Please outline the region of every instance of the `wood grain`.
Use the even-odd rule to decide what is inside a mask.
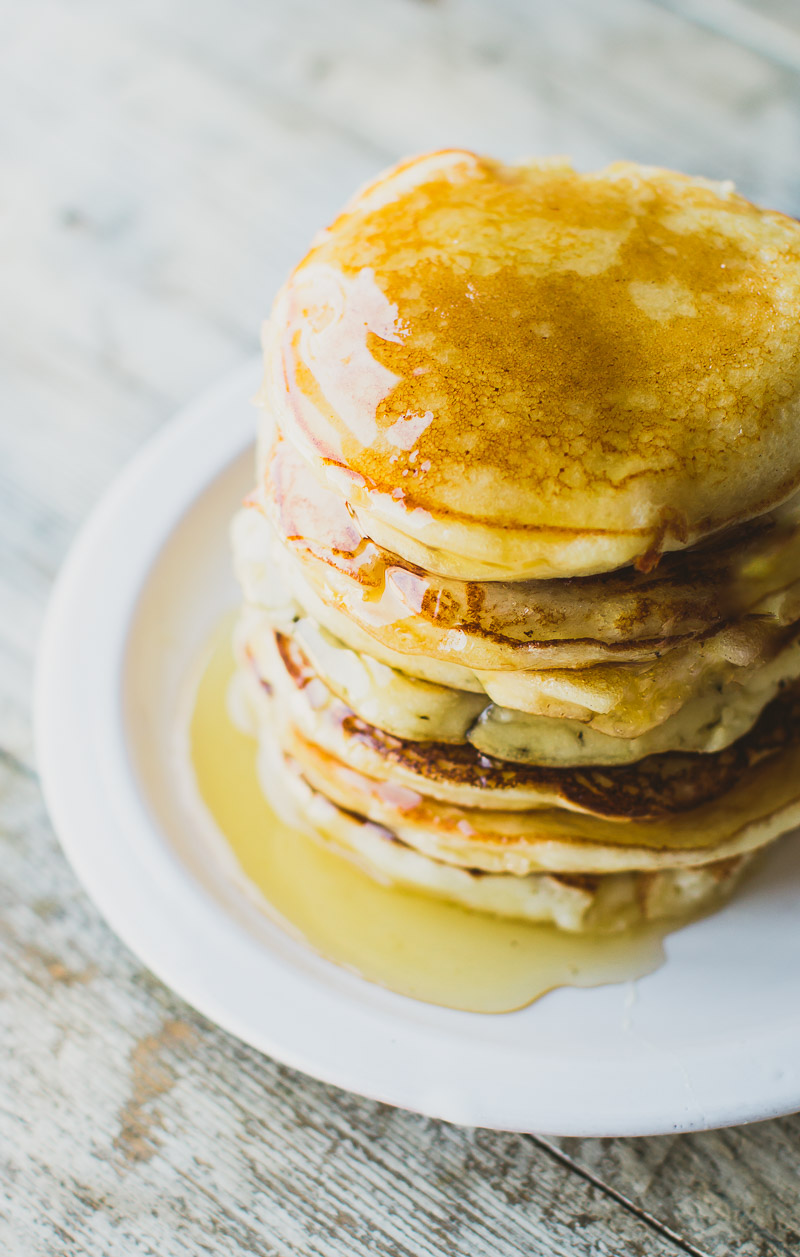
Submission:
[[[508,156],[565,150],[587,168],[622,155],[735,179],[747,193],[800,214],[799,17],[790,0],[686,2],[463,0],[263,4],[250,0],[3,1],[0,53],[4,174],[0,211],[3,406],[0,416],[0,786],[3,873],[0,879],[0,1248],[14,1257],[317,1254],[321,1257],[557,1254],[773,1257],[800,1252],[800,1118],[723,1132],[645,1140],[550,1140],[453,1128],[354,1098],[283,1069],[210,1026],[152,978],[115,940],[77,886],[51,834],[35,778],[29,708],[35,642],[49,588],[75,529],[132,451],[179,406],[253,351],[271,293],[308,238],[359,182],[402,153],[458,143]]]

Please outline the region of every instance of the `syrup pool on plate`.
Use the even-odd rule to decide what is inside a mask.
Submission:
[[[661,940],[676,924],[660,923],[612,935],[572,935],[550,926],[498,918],[376,881],[330,845],[284,823],[272,810],[259,784],[256,768],[257,741],[234,725],[227,701],[234,665],[230,642],[231,622],[228,617],[209,648],[197,689],[189,729],[190,752],[198,792],[249,881],[259,890],[265,911],[326,958],[395,992],[435,1004],[474,1012],[497,1013],[520,1009],[557,986],[589,987],[635,979],[654,971],[665,959]]]

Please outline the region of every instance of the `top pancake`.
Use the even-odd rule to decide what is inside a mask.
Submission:
[[[266,399],[282,430],[315,469],[352,504],[367,535],[427,570],[466,579],[537,578],[592,574],[637,561],[646,568],[657,556],[764,513],[791,495],[800,479],[800,224],[751,205],[726,186],[623,162],[596,173],[578,174],[562,161],[508,166],[452,150],[415,160],[392,170],[362,192],[319,239],[279,295],[266,336]]]

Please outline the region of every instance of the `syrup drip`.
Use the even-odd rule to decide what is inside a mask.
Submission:
[[[524,1007],[552,989],[563,986],[590,987],[632,980],[654,971],[664,961],[662,938],[677,926],[674,922],[639,927],[616,936],[571,935],[553,927],[493,917],[407,890],[378,883],[350,860],[299,830],[286,825],[271,808],[260,787],[256,772],[257,741],[238,729],[229,715],[227,696],[234,670],[229,619],[216,634],[198,688],[190,725],[190,750],[198,791],[248,879],[261,894],[265,911],[327,959],[395,992],[441,1006],[481,1013],[509,1012]]]

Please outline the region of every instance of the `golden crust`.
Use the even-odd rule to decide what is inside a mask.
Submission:
[[[284,810],[294,823],[304,823],[316,839],[355,863],[382,884],[391,883],[497,916],[551,923],[570,932],[609,933],[628,929],[642,921],[687,917],[719,904],[736,886],[754,857],[744,855],[690,869],[587,875],[541,873],[522,876],[489,873],[445,863],[425,855],[404,843],[395,833],[335,804],[313,789],[287,763],[269,752],[259,758],[266,791],[275,799],[277,777],[283,788],[276,793],[287,797]]]
[[[677,815],[625,822],[561,808],[516,810],[475,808],[440,802],[403,786],[386,783],[358,771],[322,752],[290,728],[281,739],[281,747],[312,787],[334,802],[396,832],[404,842],[438,859],[478,869],[522,875],[539,870],[588,873],[692,867],[758,849],[800,823],[800,790],[797,785],[800,751],[796,745],[759,765],[722,797]]]
[[[749,614],[709,635],[691,639],[650,661],[568,668],[476,669],[430,654],[405,652],[386,645],[373,625],[368,632],[343,608],[337,607],[330,587],[317,591],[308,583],[288,550],[277,544],[262,513],[243,509],[234,520],[234,549],[237,572],[251,607],[263,609],[274,624],[288,623],[305,614],[348,647],[407,675],[456,690],[486,694],[497,706],[534,715],[572,719],[591,724],[596,730],[620,737],[637,737],[666,720],[690,700],[731,680],[745,681],[759,667],[783,653],[797,635],[799,587],[793,586],[780,595],[768,614]],[[783,676],[795,676],[795,659]]]
[[[391,735],[359,717],[331,694],[320,680],[297,641],[276,632],[273,666],[266,680],[281,698],[281,720],[291,722],[300,734],[301,743],[312,746],[318,757],[330,756],[380,780],[415,789],[432,798],[476,807],[520,809],[555,806],[616,820],[651,819],[683,813],[722,796],[755,767],[800,740],[800,685],[789,687],[769,704],[749,732],[729,746],[712,754],[667,752],[649,756],[632,765],[605,767],[557,767],[514,763],[484,755],[467,742],[458,744],[407,739]]]
[[[675,751],[709,754],[727,747],[750,730],[767,704],[800,674],[800,644],[794,643],[743,681],[719,686],[691,698],[679,712],[638,738],[613,737],[578,721],[526,715],[487,703],[485,697],[420,681],[347,648],[306,617],[277,627],[266,615],[247,608],[236,631],[237,658],[250,659],[259,677],[269,677],[273,666],[275,632],[283,632],[297,642],[327,690],[367,723],[401,739],[417,742],[469,743],[488,758],[558,768],[633,764],[649,756]]]
[[[800,570],[800,528],[795,520],[766,515],[701,546],[665,556],[653,572],[630,569],[588,577],[545,581],[466,581],[433,575],[382,548],[364,535],[355,517],[338,495],[319,483],[288,442],[274,433],[265,443],[263,491],[247,501],[250,509],[267,513],[282,545],[294,555],[311,585],[363,629],[396,650],[436,657],[480,669],[572,667],[601,662],[654,659],[670,648],[741,615],[761,599],[795,581]]]
[[[413,561],[419,544],[432,548],[445,575],[541,577],[585,574],[644,560],[770,510],[800,484],[800,224],[752,205],[729,189],[667,171],[622,162],[594,174],[577,174],[566,163],[532,163],[511,168],[461,151],[422,158],[387,173],[352,202],[301,263],[278,298],[267,340],[267,397],[287,435],[358,510],[367,534],[372,520],[391,535],[393,548]]]

